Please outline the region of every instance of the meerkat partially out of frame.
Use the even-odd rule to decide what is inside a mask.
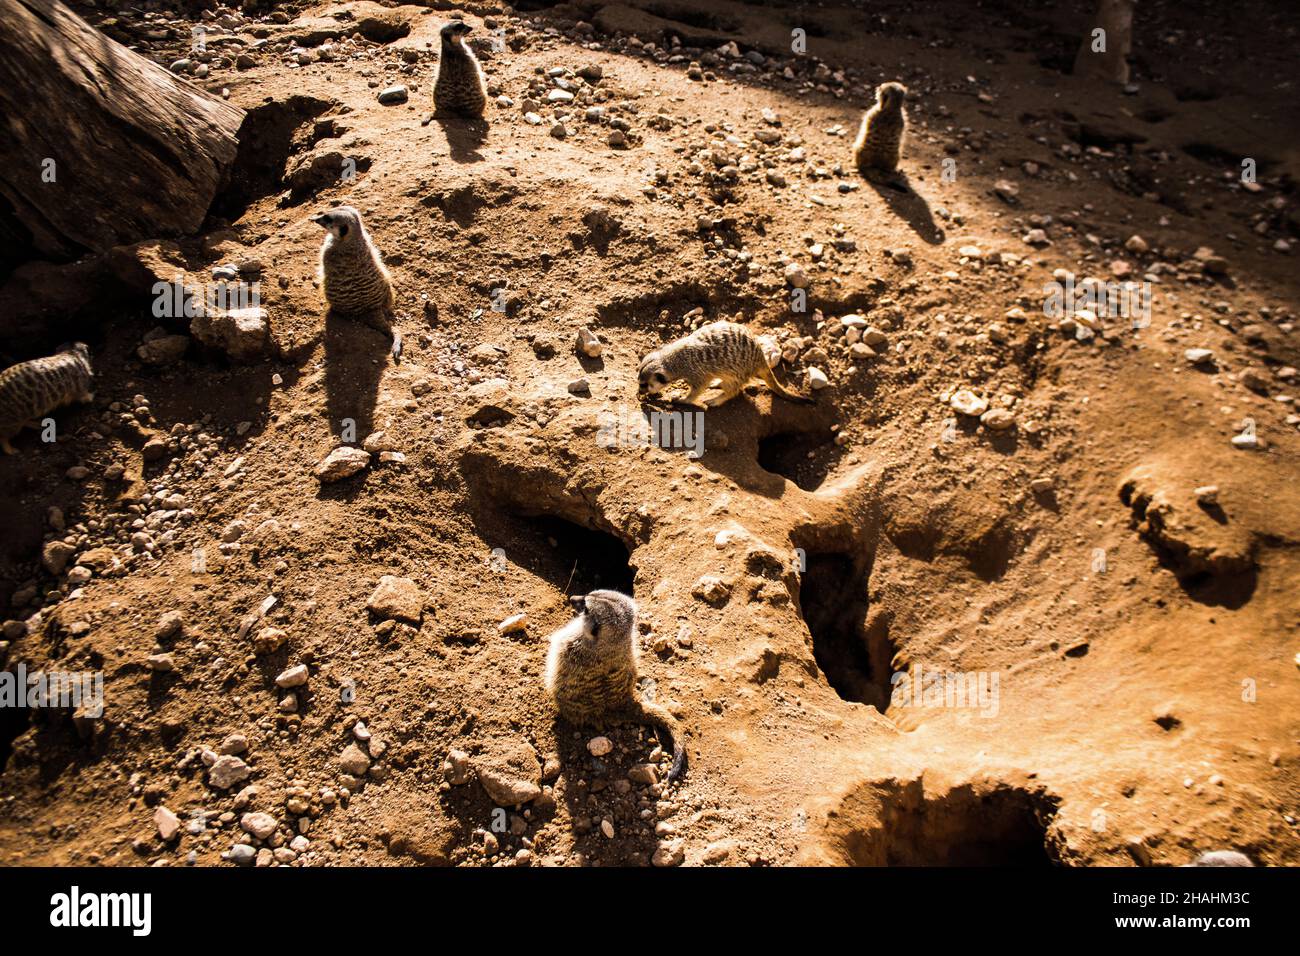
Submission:
[[[38,427],[41,419],[58,408],[78,402],[93,401],[92,382],[93,372],[90,364],[88,347],[82,343],[76,343],[56,354],[12,365],[0,374],[0,447],[6,455],[17,453],[9,441],[26,425]]]
[[[435,116],[459,116],[474,119],[483,117],[487,98],[486,84],[479,61],[463,38],[473,29],[461,20],[453,20],[442,27],[440,57],[434,89]]]
[[[685,380],[691,389],[682,402],[699,407],[714,408],[733,398],[753,379],[763,380],[774,394],[793,402],[812,403],[812,399],[788,390],[777,381],[755,336],[745,327],[731,322],[719,321],[703,326],[691,334],[652,351],[639,363],[638,392],[641,397],[657,397],[672,382]],[[715,381],[719,382],[720,393],[701,404],[699,398]]]
[[[860,173],[867,175],[874,171],[894,174],[897,170],[907,126],[907,119],[904,104],[908,91],[901,83],[887,82],[877,88],[877,102],[864,115],[858,135],[853,146],[853,160]]]
[[[394,295],[390,276],[356,209],[350,206],[341,206],[313,216],[312,220],[328,231],[320,252],[319,276],[323,293],[330,309],[337,314],[360,320],[392,337],[391,353],[395,360],[400,360],[402,344],[400,333],[392,326]]]
[[[579,616],[550,635],[544,682],[560,716],[575,724],[598,727],[607,722],[621,721],[652,725],[661,735],[661,741],[672,754],[672,764],[666,780],[673,783],[683,775],[688,761],[677,720],[662,706],[641,699],[637,694],[636,604],[631,597],[611,590],[598,590],[569,599]]]

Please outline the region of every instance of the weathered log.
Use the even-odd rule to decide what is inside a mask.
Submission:
[[[214,97],[100,33],[57,0],[0,0],[0,193],[9,205],[0,234],[10,241],[28,232],[33,252],[56,258],[68,258],[149,238],[190,234],[200,226],[236,154],[243,111]]]

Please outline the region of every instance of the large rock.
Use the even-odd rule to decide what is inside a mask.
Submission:
[[[237,362],[250,362],[261,358],[266,351],[270,336],[270,325],[267,312],[263,307],[249,307],[201,314],[193,318],[190,329],[192,335],[205,345],[218,349]]]
[[[354,743],[348,745],[339,758],[340,766],[344,773],[357,777],[363,777],[370,768],[371,762],[369,756]]]
[[[309,195],[313,195],[323,189],[338,185],[342,179],[346,162],[351,161],[354,165],[352,172],[363,172],[369,169],[372,163],[371,158],[354,154],[346,155],[336,149],[323,149],[308,153],[293,161],[285,176],[284,181],[291,191],[295,200],[299,200]]]
[[[243,760],[233,755],[221,755],[210,768],[209,775],[209,784],[213,787],[220,790],[226,790],[246,780],[251,774],[251,770]]]
[[[289,28],[290,35],[295,42],[306,47],[316,47],[327,41],[340,39],[357,32],[372,42],[385,44],[410,35],[412,18],[421,12],[419,7],[411,5],[389,8],[368,0],[358,0],[331,8],[329,17],[308,17],[297,20]]]
[[[261,840],[267,839],[274,833],[278,826],[278,822],[275,817],[263,812],[245,813],[240,822],[241,827],[244,831]]]
[[[1199,502],[1187,472],[1160,459],[1155,459],[1131,469],[1120,489],[1121,499],[1133,509],[1138,534],[1149,542],[1179,575],[1227,576],[1244,574],[1254,571],[1258,539],[1246,515],[1240,514],[1225,521]]]
[[[160,805],[154,812],[153,821],[158,831],[160,838],[164,841],[171,841],[176,835],[179,829],[181,821],[177,815],[164,805]]]
[[[530,802],[541,795],[541,767],[535,750],[525,740],[496,745],[494,749],[473,759],[473,765],[479,780],[491,800],[499,806],[515,806]]]
[[[367,608],[381,618],[394,618],[417,624],[421,621],[424,604],[424,595],[414,581],[408,578],[384,575],[368,600]]]
[[[190,341],[187,335],[163,334],[146,340],[137,348],[137,357],[146,364],[160,367],[175,364],[183,357]]]
[[[53,575],[58,575],[63,572],[76,549],[63,541],[55,540],[46,544],[42,553],[42,563],[46,570]]]
[[[350,446],[340,446],[332,451],[317,465],[316,474],[321,483],[330,483],[352,476],[367,467],[371,458],[370,454],[363,449]]]
[[[967,389],[960,389],[951,396],[950,405],[958,413],[974,417],[981,417],[988,409],[988,401]]]

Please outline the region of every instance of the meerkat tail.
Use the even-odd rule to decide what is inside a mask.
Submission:
[[[774,394],[793,402],[805,404],[815,404],[815,399],[786,389],[776,378],[773,372],[770,368],[760,370],[760,376]]]
[[[639,701],[639,709],[633,716],[640,722],[654,727],[660,736],[661,745],[672,751],[672,763],[666,779],[668,783],[674,782],[683,776],[687,768],[687,754],[681,742],[680,726],[674,717],[662,706],[644,701]]]

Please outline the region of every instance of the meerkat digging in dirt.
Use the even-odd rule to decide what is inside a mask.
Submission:
[[[544,683],[561,717],[577,725],[599,726],[605,722],[626,721],[654,726],[672,754],[672,764],[666,780],[670,783],[680,778],[686,770],[687,759],[677,721],[664,708],[641,699],[636,693],[637,671],[636,625],[637,607],[632,598],[615,591],[599,590],[569,599],[579,616],[550,635]]]
[[[672,381],[685,380],[691,389],[682,402],[699,407],[714,408],[733,398],[753,379],[763,380],[774,394],[793,402],[812,403],[812,399],[788,390],[777,381],[755,336],[742,325],[722,321],[709,324],[646,355],[639,367],[639,395],[657,397]],[[719,381],[720,393],[701,404],[699,398],[715,381]]]

